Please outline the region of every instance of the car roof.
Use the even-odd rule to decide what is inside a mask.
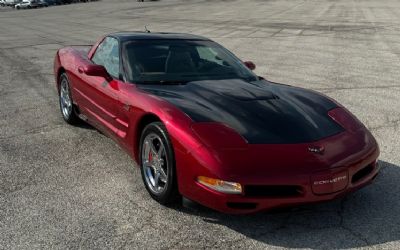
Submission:
[[[210,39],[200,36],[190,34],[180,33],[153,32],[134,31],[130,31],[128,32],[120,32],[112,33],[108,35],[116,38],[121,41],[142,40],[200,40],[209,41]]]

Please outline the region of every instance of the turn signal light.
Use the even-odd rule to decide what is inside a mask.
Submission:
[[[209,188],[222,193],[231,194],[240,194],[242,193],[242,189],[241,184],[233,182],[230,182],[212,178],[207,177],[203,176],[200,176],[197,178],[197,182]]]

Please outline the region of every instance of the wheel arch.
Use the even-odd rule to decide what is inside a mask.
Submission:
[[[161,121],[160,117],[153,113],[146,113],[148,114],[144,114],[140,119],[137,124],[135,135],[134,148],[134,157],[137,163],[140,164],[139,158],[140,144],[141,135],[145,127],[149,124],[155,122],[162,122],[162,119]]]

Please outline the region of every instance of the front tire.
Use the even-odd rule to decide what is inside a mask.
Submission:
[[[153,199],[164,205],[172,204],[179,200],[179,196],[176,175],[175,161],[174,156],[173,147],[169,139],[168,133],[164,125],[160,122],[153,122],[145,127],[142,133],[140,141],[140,161],[141,173],[143,181],[147,190]]]
[[[62,73],[60,77],[59,90],[59,101],[61,113],[65,121],[70,124],[74,124],[78,123],[79,119],[75,111],[70,89],[69,81],[67,76],[66,73]]]

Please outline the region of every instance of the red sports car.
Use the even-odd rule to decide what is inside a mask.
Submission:
[[[54,68],[62,116],[66,122],[72,124],[83,119],[118,142],[139,165],[145,186],[151,196],[162,204],[174,203],[182,196],[219,211],[230,213],[248,213],[275,207],[330,200],[369,184],[377,175],[379,168],[377,161],[379,150],[376,140],[362,123],[346,109],[335,101],[317,92],[296,87],[270,82],[252,73],[255,66],[252,62],[243,62],[222,46],[206,38],[189,34],[133,32],[121,32],[107,35],[91,47],[76,46],[59,49],[55,57]]]

